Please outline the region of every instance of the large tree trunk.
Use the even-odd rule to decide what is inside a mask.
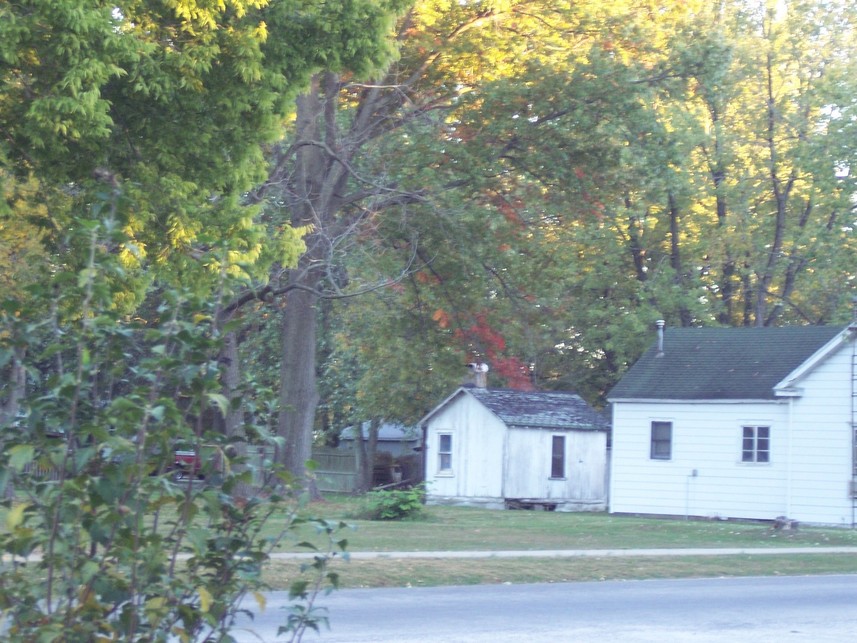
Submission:
[[[244,437],[243,420],[243,409],[240,373],[240,365],[238,351],[238,339],[235,332],[231,332],[226,335],[221,356],[225,366],[224,383],[223,381],[224,394],[230,403],[224,419],[225,434],[229,437]]]
[[[358,422],[355,426],[355,431],[354,433],[357,475],[354,491],[358,493],[362,493],[371,489],[372,483],[371,466],[366,443],[363,438],[362,429],[362,422]]]
[[[325,225],[336,213],[325,200],[327,172],[327,159],[320,144],[322,133],[320,114],[324,112],[321,91],[321,78],[315,77],[309,91],[296,100],[296,133],[299,144],[295,157],[295,168],[289,194],[292,224],[296,226],[313,226],[314,230],[307,238],[308,248],[298,267],[290,271],[288,285],[293,288],[288,293],[282,315],[282,339],[279,401],[278,434],[284,441],[283,447],[278,449],[276,460],[284,465],[300,485],[310,490],[312,496],[318,496],[317,489],[307,475],[306,462],[311,458],[314,420],[319,397],[316,386],[316,353],[317,319],[316,306],[324,253],[321,246]]]
[[[376,459],[379,428],[382,420],[374,418],[369,422],[368,439],[363,440],[362,423],[357,424],[355,445],[358,459],[358,473],[359,479],[356,491],[367,491],[374,486],[374,471]]]
[[[318,399],[316,384],[316,294],[302,290],[294,290],[288,295],[282,318],[282,357],[280,373],[280,410],[278,422],[278,433],[284,440],[284,447],[278,451],[276,460],[283,464],[295,477],[298,483],[310,490],[313,496],[318,497],[316,487],[307,476],[306,463],[311,457],[313,437],[312,431]]]
[[[686,288],[686,276],[684,273],[681,256],[681,249],[679,225],[679,206],[673,193],[669,191],[668,198],[668,207],[670,226],[670,242],[671,246],[670,259],[670,263],[675,275],[674,279],[677,284],[684,289]],[[682,303],[679,308],[680,321],[683,327],[689,327],[692,323],[692,316],[686,305]]]
[[[241,370],[238,349],[238,338],[235,332],[229,332],[224,339],[224,344],[221,354],[221,360],[224,364],[223,393],[229,402],[228,410],[223,418],[223,433],[232,440],[228,447],[225,455],[231,459],[236,458],[242,459],[247,457],[249,452],[244,427],[244,419],[243,392],[241,384]],[[260,481],[258,477],[252,484],[238,484],[232,494],[240,498],[248,498],[258,494]]]
[[[315,383],[316,367],[317,303],[320,297],[335,295],[341,287],[335,255],[343,246],[343,239],[359,234],[359,222],[369,210],[356,206],[380,194],[384,199],[373,203],[373,209],[383,209],[386,203],[404,202],[402,196],[381,181],[367,189],[365,182],[359,181],[354,191],[349,192],[352,163],[364,144],[386,128],[392,127],[390,117],[407,99],[405,90],[385,92],[376,86],[352,94],[359,104],[345,132],[337,111],[341,82],[336,74],[324,73],[313,78],[309,90],[296,99],[295,137],[292,144],[280,147],[273,159],[271,175],[264,191],[277,191],[280,201],[288,208],[292,226],[312,226],[312,232],[306,236],[307,250],[298,267],[289,271],[288,293],[282,319],[282,353],[278,433],[285,441],[285,447],[277,458],[316,495],[315,489],[306,474],[305,462],[311,455],[314,420],[319,398]]]
[[[5,371],[7,379],[7,384],[6,386],[8,393],[5,400],[0,400],[0,423],[12,422],[18,414],[20,400],[24,397],[26,386],[26,371],[24,365],[24,360],[26,353],[26,349],[21,347],[15,347],[12,353],[12,357],[10,365]]]

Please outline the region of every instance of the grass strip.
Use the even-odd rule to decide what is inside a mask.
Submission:
[[[547,583],[588,581],[751,576],[840,574],[857,573],[857,554],[808,554],[772,555],[677,556],[558,558],[414,559],[335,560],[329,568],[338,574],[341,588],[421,587],[453,585]],[[273,560],[265,567],[264,576],[273,589],[285,589],[300,573],[301,562],[290,560]]]

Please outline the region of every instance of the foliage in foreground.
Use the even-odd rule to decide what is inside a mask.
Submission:
[[[243,598],[254,597],[264,607],[262,570],[271,550],[309,519],[297,516],[301,500],[290,477],[261,456],[247,457],[279,445],[266,431],[263,420],[245,422],[240,433],[229,435],[212,429],[234,403],[221,394],[220,357],[224,329],[216,316],[217,302],[160,283],[157,305],[129,319],[114,306],[122,287],[122,267],[111,249],[127,240],[112,220],[118,201],[114,197],[77,220],[70,236],[88,259],[76,270],[58,270],[53,280],[34,286],[27,303],[49,313],[39,317],[19,301],[6,301],[0,313],[0,358],[5,366],[15,359],[28,384],[14,416],[0,419],[0,487],[5,525],[0,526],[0,627],[9,641],[228,641]],[[296,641],[306,627],[316,627],[321,615],[312,605],[316,595],[337,580],[326,568],[333,549],[317,550],[310,580],[297,581],[292,596],[305,606],[283,620]],[[200,457],[199,469],[182,481],[174,473],[174,454],[179,445]],[[332,538],[339,525],[317,521],[334,550],[346,545]],[[264,530],[273,516],[277,516],[277,531]]]

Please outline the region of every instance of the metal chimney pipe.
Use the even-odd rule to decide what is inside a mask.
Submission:
[[[476,367],[475,380],[475,384],[477,388],[487,388],[487,375],[489,368],[487,364],[483,363],[479,363]]]
[[[657,331],[657,348],[656,357],[663,357],[665,353],[664,352],[664,335],[665,321],[661,319],[656,321]]]

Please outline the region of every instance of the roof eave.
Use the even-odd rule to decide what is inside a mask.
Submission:
[[[418,422],[417,426],[422,426],[431,420],[431,418],[441,411],[444,408],[454,399],[463,393],[467,392],[466,387],[459,387],[451,394],[422,418]]]
[[[572,430],[597,431],[609,431],[608,425],[602,426],[598,426],[591,424],[546,424],[524,423],[507,423],[508,428],[539,429],[563,431]]]
[[[697,398],[684,399],[680,398],[630,398],[607,398],[611,404],[620,403],[668,404],[709,404],[713,403],[720,404],[751,403],[768,403],[777,401],[775,397],[761,398],[711,398],[709,399]]]
[[[774,390],[779,395],[786,395],[786,393],[779,393],[791,390],[801,390],[794,387],[795,383],[799,381],[837,350],[845,343],[853,340],[857,326],[851,324],[835,336],[783,379],[774,386]]]
[[[804,390],[801,388],[775,388],[774,393],[779,398],[797,398],[802,397]]]

